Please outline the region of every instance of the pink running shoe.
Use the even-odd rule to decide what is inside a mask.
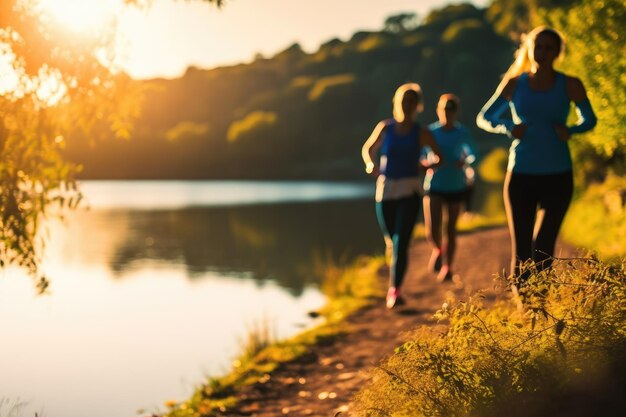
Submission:
[[[396,287],[390,287],[387,294],[386,301],[386,308],[391,309],[395,306],[401,305],[404,304],[404,299],[400,296],[399,291]]]

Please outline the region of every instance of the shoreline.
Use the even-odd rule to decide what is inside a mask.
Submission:
[[[167,404],[171,408],[164,416],[169,417],[226,415],[231,416],[278,416],[290,411],[298,415],[334,415],[330,412],[348,411],[351,394],[368,378],[368,370],[403,342],[402,334],[424,325],[433,326],[432,316],[449,296],[464,297],[479,289],[493,288],[493,275],[509,262],[508,230],[504,227],[491,225],[478,226],[473,232],[460,234],[458,261],[469,276],[464,284],[460,278],[449,284],[436,284],[432,275],[425,270],[431,247],[424,239],[415,237],[411,248],[409,277],[410,285],[406,288],[407,306],[389,311],[384,306],[387,270],[382,258],[362,258],[345,270],[335,265],[327,271],[327,280],[322,289],[329,297],[329,303],[319,313],[326,318],[324,323],[285,341],[278,342],[248,357],[240,359],[238,365],[227,375],[207,381],[186,401]],[[475,264],[472,254],[486,247],[492,247],[486,253],[492,260],[491,274],[481,273],[483,264]],[[309,401],[329,409],[322,413],[306,414],[308,408],[285,404]],[[354,351],[355,362],[350,364],[342,358],[347,355],[346,351]],[[271,406],[268,402],[278,392],[285,398],[274,398],[281,406]],[[333,374],[337,380],[326,389],[321,388],[329,383],[324,379]],[[496,300],[495,291],[488,290],[488,301]],[[344,386],[343,390],[330,388]],[[312,388],[313,383],[320,387]]]

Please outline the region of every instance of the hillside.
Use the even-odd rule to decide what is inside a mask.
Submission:
[[[474,126],[475,115],[494,89],[503,70],[510,61],[514,47],[508,39],[496,33],[486,11],[470,5],[456,5],[433,11],[417,27],[394,26],[378,32],[357,32],[348,40],[333,39],[326,42],[314,53],[306,53],[296,44],[270,58],[259,57],[252,63],[212,69],[189,68],[183,77],[171,80],[136,81],[144,92],[141,111],[130,140],[96,140],[77,135],[68,139],[66,154],[70,160],[85,165],[81,178],[141,179],[212,179],[216,178],[347,179],[363,178],[359,154],[360,146],[378,120],[390,117],[392,95],[397,86],[407,81],[416,81],[423,86],[426,108],[419,120],[424,124],[435,120],[434,106],[440,94],[450,91],[458,94],[464,103],[460,120],[473,129],[483,155],[495,146],[508,146],[505,140],[479,131]]]

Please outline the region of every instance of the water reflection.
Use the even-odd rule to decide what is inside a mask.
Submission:
[[[69,221],[69,226],[84,237],[66,242],[65,255],[83,263],[100,262],[97,258],[103,256],[102,262],[108,265],[114,276],[122,278],[138,268],[167,264],[183,265],[190,279],[196,279],[211,271],[234,277],[253,278],[259,282],[272,280],[296,295],[301,293],[307,285],[319,283],[320,278],[316,272],[316,262],[321,258],[348,261],[356,255],[381,251],[382,244],[376,224],[372,203],[368,200],[355,200],[224,207],[197,207],[184,209],[151,211],[112,210],[78,213]]]
[[[311,183],[296,193],[297,185],[248,187],[244,196],[237,186],[216,202],[209,197],[225,184],[203,183],[119,183],[86,184],[83,188],[94,209],[88,211],[80,210],[69,214],[65,223],[52,222],[44,266],[52,282],[50,296],[34,298],[31,282],[19,271],[7,269],[5,279],[0,279],[0,325],[3,331],[3,345],[0,351],[0,397],[23,398],[33,403],[23,416],[44,410],[44,415],[70,417],[132,417],[138,408],[155,409],[167,398],[182,399],[190,396],[194,385],[204,380],[204,374],[222,374],[238,351],[240,339],[248,326],[260,317],[268,317],[274,323],[278,337],[289,337],[311,323],[306,313],[323,305],[325,299],[316,287],[320,280],[316,268],[319,257],[347,261],[360,254],[382,253],[383,243],[375,219],[371,187],[357,195],[347,192],[356,188],[330,187],[331,194]],[[495,206],[502,200],[500,190],[493,200]],[[346,195],[356,199],[329,201]],[[264,204],[251,204],[257,195]],[[149,193],[149,204],[142,199]],[[320,200],[309,201],[312,194]]]

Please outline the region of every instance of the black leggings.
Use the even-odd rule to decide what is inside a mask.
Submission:
[[[526,261],[533,260],[537,268],[542,270],[551,266],[556,240],[560,227],[570,203],[573,192],[573,178],[571,172],[543,175],[532,175],[507,172],[504,187],[504,199],[512,242],[511,273],[523,280],[527,278],[528,273],[520,274],[520,265]],[[544,214],[535,235],[535,227],[538,208],[544,210]]]
[[[421,198],[417,195],[398,199],[390,200],[386,200],[376,203],[376,211],[380,227],[386,239],[391,241],[393,245],[393,250],[390,271],[390,286],[398,288],[402,285],[408,265],[408,251],[412,236],[413,229],[416,222],[421,204]]]

